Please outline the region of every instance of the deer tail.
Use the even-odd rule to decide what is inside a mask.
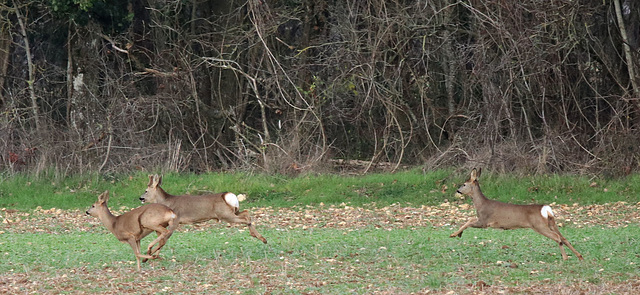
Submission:
[[[546,205],[542,208],[541,212],[542,216],[548,220],[548,227],[555,231],[559,231],[558,227],[555,221],[555,217],[552,211],[550,206]]]
[[[548,220],[548,225],[550,228],[554,228],[556,225],[555,221],[555,217],[552,210],[550,206],[546,205],[545,205],[541,208],[541,212],[542,217]]]
[[[168,223],[167,229],[172,233],[179,225],[178,217],[175,212],[171,212],[171,217]]]
[[[550,206],[546,205],[544,205],[541,209],[541,215],[546,219],[552,219],[554,216],[553,212]]]
[[[239,202],[240,202],[239,198],[235,194],[228,192],[224,194],[224,199],[226,203],[230,206],[234,208],[234,212],[236,212],[236,214],[239,210]]]

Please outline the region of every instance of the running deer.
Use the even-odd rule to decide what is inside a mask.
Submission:
[[[149,204],[134,209],[119,216],[114,216],[110,211],[107,205],[109,197],[109,192],[105,191],[99,196],[97,201],[86,212],[86,214],[96,217],[100,220],[107,229],[115,235],[117,239],[124,243],[128,243],[132,248],[136,257],[137,263],[137,270],[140,271],[140,257],[145,262],[149,259],[158,259],[160,249],[164,246],[178,224],[176,221],[177,215],[169,208],[160,204]],[[146,255],[140,253],[140,241],[154,230],[159,236],[149,244]],[[152,248],[156,245],[155,249]]]
[[[140,200],[144,203],[146,202],[163,204],[173,209],[177,216],[180,224],[192,224],[207,221],[212,219],[225,221],[229,223],[239,223],[248,225],[251,236],[255,237],[266,244],[267,240],[258,233],[252,224],[251,218],[247,210],[239,212],[239,199],[235,194],[228,192],[203,195],[184,195],[176,196],[166,193],[160,186],[162,182],[162,176],[154,175],[149,175],[149,181],[148,186],[144,194],[140,196]]]
[[[556,224],[554,216],[550,206],[546,205],[520,205],[505,203],[488,199],[481,191],[478,180],[482,171],[474,168],[471,172],[470,177],[463,185],[458,188],[457,193],[471,197],[477,212],[477,217],[470,220],[466,223],[457,231],[449,236],[452,237],[461,237],[464,230],[469,227],[480,228],[485,228],[489,227],[493,228],[504,229],[531,228],[538,233],[555,241],[559,244],[563,259],[567,260],[568,258],[563,247],[565,244],[581,261],[583,259],[582,255],[578,253],[567,239],[562,236]]]

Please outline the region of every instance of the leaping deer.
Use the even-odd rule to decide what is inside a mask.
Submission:
[[[162,182],[162,176],[154,175],[149,175],[149,181],[148,186],[144,194],[139,197],[142,202],[157,203],[165,205],[172,209],[177,215],[180,224],[190,224],[202,222],[213,219],[219,220],[223,220],[229,223],[239,223],[246,224],[249,229],[251,236],[255,237],[266,244],[267,240],[259,234],[253,226],[248,210],[239,211],[239,198],[234,194],[228,192],[196,196],[186,195],[175,196],[167,193],[160,186]]]
[[[149,259],[154,259],[158,258],[160,249],[164,246],[178,224],[176,220],[178,216],[169,208],[160,204],[149,204],[134,209],[119,216],[114,216],[110,211],[107,205],[109,197],[109,192],[105,191],[99,196],[97,201],[86,211],[86,214],[99,218],[106,228],[115,235],[117,239],[124,243],[128,243],[133,249],[137,262],[137,270],[140,271],[140,257],[145,262]],[[140,253],[140,240],[149,234],[155,231],[159,236],[149,244],[146,255]],[[157,244],[155,250],[153,248]]]
[[[577,252],[568,240],[561,235],[557,226],[551,207],[547,205],[521,205],[505,203],[489,199],[482,194],[478,180],[482,171],[474,168],[471,172],[469,179],[463,185],[458,188],[457,193],[471,197],[477,212],[477,217],[470,220],[466,223],[457,231],[449,236],[452,237],[461,237],[464,230],[469,227],[480,228],[485,228],[489,227],[493,228],[504,229],[531,228],[538,233],[555,241],[558,243],[564,260],[569,259],[562,245],[566,245],[581,261],[583,259],[582,255]]]

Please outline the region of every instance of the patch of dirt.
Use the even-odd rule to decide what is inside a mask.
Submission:
[[[395,204],[383,207],[377,207],[373,204],[362,207],[354,207],[344,203],[339,205],[297,206],[289,208],[250,208],[254,224],[259,227],[298,229],[317,228],[329,228],[350,229],[371,226],[387,229],[399,228],[460,226],[476,214],[472,205],[465,203],[445,203],[435,206],[427,206],[413,207],[409,205]],[[87,215],[81,210],[43,209],[39,208],[30,212],[23,212],[2,208],[0,212],[0,232],[25,233],[49,233],[58,232],[103,230],[98,219]],[[617,202],[603,205],[551,204],[559,226],[582,227],[596,226],[605,227],[623,227],[640,222],[640,203],[632,204],[624,202]],[[212,226],[220,226],[213,222],[206,222],[192,227],[181,227],[177,230],[206,230]],[[131,209],[123,207],[113,211],[116,216]]]
[[[292,278],[292,274],[267,272],[264,266],[256,264],[249,275],[241,268],[220,268],[212,267],[204,269],[197,265],[185,265],[183,269],[176,270],[181,278],[163,282],[167,269],[145,269],[140,274],[129,266],[117,267],[106,267],[102,269],[89,271],[84,268],[73,269],[53,275],[40,273],[22,273],[7,275],[0,275],[0,294],[59,294],[63,293],[80,294],[155,294],[159,293],[218,294],[244,294],[243,290],[260,288],[264,294],[298,293],[294,290],[306,290],[304,294],[327,294],[335,282],[319,281],[313,275],[302,272],[302,277]],[[490,285],[482,281],[467,285],[448,286],[438,290],[426,288],[418,292],[408,293],[393,287],[383,287],[372,285],[350,292],[356,294],[500,294],[556,294],[561,295],[604,294],[636,294],[640,288],[640,278],[623,282],[613,283],[608,282],[595,284],[583,281],[573,282],[556,282],[552,281],[522,285]]]
[[[70,269],[62,269],[53,275],[47,272],[32,271],[27,273],[0,274],[0,294],[58,294],[62,293],[85,294],[136,294],[169,293],[226,294],[243,293],[243,290],[260,290],[263,294],[300,293],[301,289],[307,294],[322,294],[350,280],[373,282],[349,293],[384,294],[409,294],[401,290],[377,282],[385,282],[385,273],[377,270],[368,273],[374,277],[359,277],[360,273],[341,270],[345,273],[344,282],[323,279],[316,274],[300,271],[305,266],[285,258],[282,262],[278,260],[250,261],[250,272],[245,265],[223,265],[212,259],[206,266],[195,263],[186,263],[168,273],[166,269],[154,266],[153,262],[145,266],[141,273],[136,272],[131,261],[106,265],[100,269],[87,269],[81,265]],[[295,229],[332,228],[349,230],[370,226],[386,229],[430,227],[448,227],[453,229],[460,226],[475,214],[475,209],[468,203],[445,203],[435,206],[413,206],[406,204],[396,204],[379,208],[373,204],[361,207],[354,207],[347,204],[333,205],[301,206],[289,208],[250,208],[257,228]],[[468,285],[442,286],[438,289],[422,289],[417,294],[634,294],[640,289],[640,277],[623,282],[611,282],[565,281],[560,278],[556,281],[534,282],[526,285],[492,284],[480,281]],[[0,240],[3,233],[34,233],[103,232],[107,229],[96,218],[86,215],[83,210],[37,209],[27,213],[3,208],[0,212]],[[578,204],[551,204],[560,225],[572,227],[623,227],[640,222],[640,204],[618,203],[582,206]],[[213,221],[197,225],[180,227],[178,231],[200,231],[221,226]],[[116,208],[114,214],[125,212],[130,208]]]

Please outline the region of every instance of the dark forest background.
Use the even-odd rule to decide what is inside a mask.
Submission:
[[[287,174],[348,170],[358,173],[422,166],[426,169],[456,166],[480,166],[499,172],[538,173],[580,173],[622,176],[640,170],[640,89],[638,85],[640,32],[640,0],[421,0],[417,1],[349,0],[234,1],[230,0],[9,0],[0,5],[0,164],[3,171],[80,173],[97,171],[106,173],[138,170],[193,171],[247,170]]]

